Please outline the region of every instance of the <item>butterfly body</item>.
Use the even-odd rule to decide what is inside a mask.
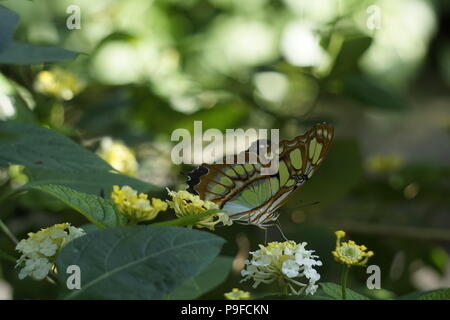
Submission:
[[[188,191],[198,195],[203,200],[213,201],[229,215],[231,219],[238,223],[255,225],[263,228],[272,224],[276,221],[279,215],[277,210],[292,197],[295,192],[299,190],[304,183],[310,179],[315,170],[319,167],[329,148],[333,135],[333,126],[323,123],[314,126],[304,134],[293,139],[281,141],[275,150],[267,149],[278,157],[278,169],[275,174],[268,175],[262,173],[261,169],[267,168],[268,164],[264,162],[260,154],[252,153],[257,160],[253,163],[237,163],[238,155],[232,156],[231,161],[224,161],[220,164],[204,164],[188,173]],[[252,152],[251,148],[243,152],[249,159]]]

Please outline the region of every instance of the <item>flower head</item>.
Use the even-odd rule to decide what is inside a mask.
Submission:
[[[233,288],[231,292],[225,293],[224,295],[227,300],[248,300],[250,297],[250,293],[246,291],[240,290],[236,288]]]
[[[72,226],[68,223],[61,223],[48,228],[42,229],[36,233],[28,232],[28,238],[21,240],[17,245],[15,249],[22,253],[21,257],[18,260],[16,266],[21,268],[19,275],[20,280],[28,276],[34,279],[39,280],[44,279],[48,274],[52,268],[57,254],[65,245],[74,239],[86,234],[83,230]]]
[[[194,195],[188,192],[183,190],[177,192],[167,189],[169,194],[172,198],[172,200],[167,202],[172,209],[174,209],[175,213],[177,217],[181,217],[199,214],[212,209],[219,209],[219,207],[214,203],[210,201],[202,201],[198,195]],[[199,228],[207,228],[214,231],[215,226],[220,223],[224,225],[231,225],[232,222],[228,215],[224,212],[218,212],[206,217],[198,222],[195,226]]]
[[[336,261],[340,263],[345,264],[348,266],[363,266],[367,264],[368,259],[374,255],[373,251],[367,251],[367,248],[363,245],[358,245],[353,241],[341,242],[341,239],[346,235],[344,231],[340,230],[335,232],[337,238],[336,243],[336,249],[332,253]]]
[[[34,86],[36,90],[44,94],[65,100],[70,100],[83,89],[84,85],[82,82],[71,73],[65,70],[56,67],[50,70],[45,70],[38,73],[36,79]]]
[[[138,194],[137,191],[128,186],[124,186],[121,188],[114,184],[111,196],[117,208],[121,213],[132,221],[136,221],[136,222],[152,220],[156,217],[159,212],[167,210],[167,203],[157,198],[153,198],[149,200],[147,195],[143,193]]]
[[[102,139],[99,150],[97,152],[98,155],[107,162],[115,169],[120,172],[126,175],[133,176],[137,176],[138,167],[138,163],[135,156],[134,152],[127,146],[123,142],[119,141],[115,141],[108,137]]]
[[[318,256],[313,254],[315,250],[306,250],[305,247],[308,243],[304,242],[298,244],[293,241],[287,241],[283,242],[271,242],[265,246],[259,245],[260,249],[250,253],[253,259],[245,261],[246,268],[241,271],[241,275],[245,278],[241,281],[251,280],[255,281],[253,287],[255,288],[261,283],[270,283],[277,281],[284,287],[289,289],[291,293],[299,295],[303,293],[308,294],[314,294],[317,289],[316,283],[320,278],[320,274],[313,268],[316,266],[321,266],[322,262],[318,260]],[[304,277],[308,283],[303,283],[299,281]]]

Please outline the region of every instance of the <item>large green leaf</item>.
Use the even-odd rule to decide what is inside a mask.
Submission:
[[[26,169],[27,176],[29,177],[30,181],[27,187],[52,184],[66,186],[78,191],[104,197],[109,199],[113,185],[118,185],[120,186],[127,185],[141,192],[152,193],[160,192],[161,190],[154,186],[148,183],[125,175],[107,171],[95,170],[65,171],[67,170],[50,170],[33,168],[33,169]]]
[[[14,41],[12,40],[14,33],[19,21],[19,17],[12,11],[0,5],[0,64],[4,64],[25,65],[69,60],[75,58],[79,53],[72,51],[57,47],[51,46],[44,46]]]
[[[0,64],[26,65],[69,60],[74,59],[79,53],[61,48],[52,46],[43,46],[13,41],[0,53]]]
[[[324,293],[332,298],[336,300],[338,300],[342,299],[342,288],[340,285],[333,283],[330,282],[326,283],[320,283],[321,288],[322,288]],[[354,291],[348,288],[346,290],[346,294],[347,300],[370,300],[369,298]]]
[[[81,272],[81,289],[69,292],[65,299],[162,299],[188,279],[194,277],[213,261],[220,251],[225,240],[210,233],[196,230],[174,227],[133,226],[135,227],[119,227],[96,231],[90,233],[69,243],[60,253],[57,258],[58,276],[62,284],[66,283],[68,276],[65,271],[69,265],[79,265]]]
[[[300,294],[302,295],[292,295],[294,294],[286,295],[278,293],[270,294],[263,294],[259,296],[257,295],[259,294],[252,294],[251,299],[254,300],[335,300],[335,299],[324,293],[323,289],[322,288],[318,288],[316,292],[312,295]]]
[[[180,300],[184,300],[195,299],[206,293],[225,281],[229,274],[231,269],[233,258],[231,257],[219,256],[203,271],[195,277],[186,281],[185,283],[173,291],[168,297],[169,299]]]
[[[446,289],[436,290],[435,291],[425,294],[419,297],[419,300],[450,300],[450,288]]]
[[[158,189],[150,184],[115,172],[111,166],[92,152],[82,147],[66,137],[51,130],[27,124],[14,122],[0,122],[0,166],[4,167],[14,163],[25,166],[30,182],[25,188],[41,185],[57,185],[69,187],[80,192],[92,194],[109,198],[113,185],[128,185],[141,192],[154,192]]]
[[[399,296],[395,299],[399,300],[420,300],[421,298],[421,297],[432,294],[438,291],[441,291],[438,289],[436,290],[417,291],[411,292],[405,295]]]
[[[8,46],[11,41],[19,21],[19,16],[12,11],[0,5],[0,53]]]
[[[102,228],[123,225],[126,220],[124,216],[117,212],[116,212],[114,204],[110,200],[106,200],[101,197],[76,191],[67,187],[59,185],[37,185],[32,187],[35,189],[49,194],[60,200],[72,208],[84,215],[87,219],[98,227]]]
[[[0,139],[0,167],[8,166],[11,164],[17,164],[22,165],[28,168],[33,168],[74,171],[79,170],[112,170],[112,167],[96,155],[72,141],[68,138],[51,130],[23,123],[0,121],[0,134],[7,138]]]

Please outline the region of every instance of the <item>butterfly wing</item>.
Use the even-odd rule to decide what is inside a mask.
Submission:
[[[215,202],[221,208],[230,215],[231,219],[245,223],[263,226],[277,219],[277,209],[285,203],[312,175],[321,163],[329,148],[333,135],[333,126],[324,123],[316,125],[303,135],[290,140],[284,140],[278,145],[279,163],[278,173],[271,175],[264,175],[260,172],[263,167],[262,160],[255,164],[248,163],[238,164],[236,154],[229,165],[225,159],[223,164],[203,164],[188,174],[188,191],[199,195],[201,199]],[[255,156],[260,160],[259,154]],[[250,154],[249,149],[245,153]]]

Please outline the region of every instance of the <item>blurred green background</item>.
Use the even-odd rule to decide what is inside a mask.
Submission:
[[[82,53],[75,60],[62,63],[27,66],[0,65],[0,119],[40,124],[67,135],[87,148],[97,152],[119,170],[159,186],[178,189],[186,187],[181,172],[193,167],[172,165],[170,155],[172,130],[179,128],[193,129],[193,120],[203,120],[203,128],[279,128],[281,138],[291,138],[303,133],[314,123],[326,121],[335,125],[335,139],[323,165],[307,185],[281,209],[280,222],[287,237],[298,242],[307,241],[309,248],[316,249],[324,264],[319,270],[323,281],[339,282],[341,267],[333,261],[331,254],[335,244],[334,231],[343,228],[356,243],[364,244],[376,253],[369,263],[379,265],[382,273],[382,290],[368,290],[365,286],[367,275],[362,267],[351,271],[350,287],[375,297],[390,298],[417,290],[427,290],[450,286],[450,35],[450,3],[445,0],[313,0],[126,0],[14,0],[0,2],[22,18],[14,39],[32,43],[56,45]],[[30,192],[1,203],[0,215],[18,237],[60,221],[69,221],[82,226],[85,221],[61,203],[40,193]],[[255,291],[246,284],[239,284],[239,272],[249,252],[264,242],[264,232],[254,227],[234,225],[216,232],[228,240],[223,254],[235,257],[232,274],[225,283],[202,298],[220,298],[234,286],[249,290],[256,296],[272,289],[262,286]],[[18,279],[12,263],[0,259],[0,298],[54,298],[57,294],[49,283]],[[0,195],[24,183],[27,178],[18,166],[0,172]],[[81,8],[81,29],[69,30],[66,26],[70,4]],[[10,252],[14,249],[1,233],[0,248]],[[269,231],[269,240],[282,240],[277,229]]]

